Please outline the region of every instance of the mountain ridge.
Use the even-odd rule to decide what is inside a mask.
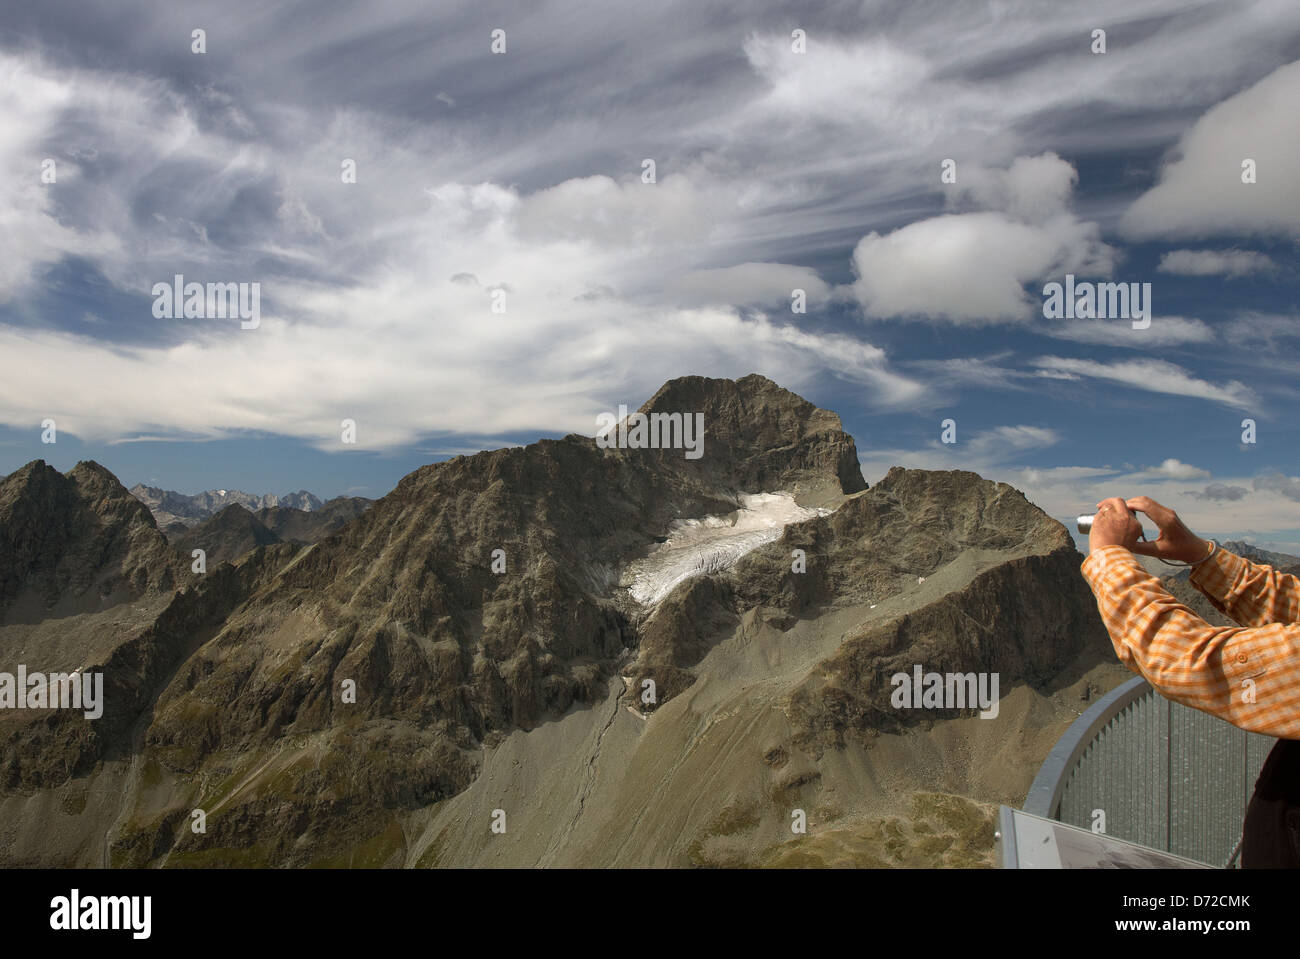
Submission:
[[[463,862],[716,864],[776,856],[786,804],[824,805],[835,782],[858,817],[908,807],[911,786],[881,768],[866,774],[883,743],[939,741],[971,711],[904,715],[890,709],[884,676],[921,653],[928,667],[1002,671],[1013,691],[1004,715],[1051,717],[1035,744],[1066,720],[1072,693],[1122,678],[1077,565],[1082,561],[1065,529],[1011,488],[968,473],[894,469],[874,488],[862,481],[855,444],[836,416],[758,375],[735,381],[690,376],[669,381],[640,409],[705,415],[705,455],[693,461],[674,449],[601,449],[593,438],[576,435],[429,464],[409,473],[386,496],[310,544],[262,542],[198,575],[168,546],[175,591],[153,584],[145,606],[111,605],[68,636],[68,657],[106,665],[111,721],[88,731],[75,715],[58,719],[76,754],[41,758],[39,729],[0,717],[0,816],[11,842],[7,862],[154,865],[454,864]],[[652,605],[635,601],[621,579],[628,565],[661,550],[674,526],[733,514],[751,493],[787,493],[813,517],[783,526],[778,536],[683,581]],[[971,781],[977,805],[1028,785],[1032,748],[987,754],[1005,782],[961,764],[926,781],[951,793]],[[507,860],[465,816],[476,803],[507,804],[532,830]],[[753,808],[753,827],[716,836],[709,796]],[[232,550],[268,524],[228,506],[206,532],[225,530]],[[723,748],[702,731],[736,723],[763,730]],[[33,651],[32,632],[0,626],[0,652]],[[151,514],[138,502],[134,520],[151,550],[166,542]],[[101,780],[124,797],[114,809],[81,800]],[[571,770],[545,796],[526,784],[548,768]],[[55,798],[65,813],[24,814],[30,795]],[[680,778],[684,806],[665,798],[656,784]],[[208,810],[206,834],[185,829],[191,808]],[[987,725],[976,719],[969,741],[989,750]],[[961,862],[989,855],[991,831],[966,855]]]
[[[330,503],[358,500],[363,498],[340,496],[326,501],[305,490],[283,494],[251,494],[238,490],[213,489],[194,494],[186,494],[138,483],[128,491],[148,507],[161,530],[179,522],[189,529],[211,518],[230,505],[239,505],[253,513],[268,509],[292,509],[304,512],[318,511]]]

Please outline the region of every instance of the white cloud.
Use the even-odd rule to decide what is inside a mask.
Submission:
[[[871,450],[860,455],[860,465],[869,483],[877,481],[893,466],[938,470],[964,469],[984,474],[1001,469],[1025,453],[1050,447],[1061,441],[1058,433],[1052,429],[1027,425],[1006,425],[974,432],[967,438],[962,422],[957,420],[956,443],[943,443],[938,429],[935,438],[925,447],[911,450],[895,449]]]
[[[1048,356],[1036,359],[1035,364],[1048,374],[1095,378],[1117,383],[1139,390],[1204,399],[1231,407],[1248,410],[1257,405],[1258,401],[1254,393],[1242,383],[1235,381],[1217,385],[1196,377],[1183,368],[1163,360],[1144,359],[1106,363],[1088,360]]]
[[[754,70],[770,87],[753,108],[766,113],[783,114],[795,122],[822,121],[851,125],[866,123],[883,130],[894,130],[904,136],[932,135],[934,110],[908,110],[900,100],[900,92],[930,82],[934,71],[927,59],[882,36],[847,42],[822,33],[809,39],[809,54],[793,54],[789,34],[752,34],[743,42],[743,50]]]
[[[1258,491],[1267,491],[1276,493],[1291,501],[1300,501],[1300,477],[1290,477],[1278,472],[1270,472],[1256,477],[1253,482],[1253,488]]]
[[[1053,429],[1024,425],[1017,426],[1001,426],[994,429],[977,433],[970,441],[967,448],[970,455],[982,460],[1009,457],[1021,452],[1046,448],[1056,444],[1060,439],[1059,434]]]
[[[968,196],[984,208],[1004,211],[1022,222],[1043,223],[1066,212],[1078,175],[1073,166],[1053,152],[1036,156],[1018,156],[1006,170],[992,169],[964,163],[959,169],[957,196]]]
[[[1199,319],[1174,316],[1154,316],[1148,328],[1134,330],[1131,320],[1078,320],[1058,322],[1044,320],[1035,330],[1048,336],[1084,343],[1091,343],[1139,349],[1212,342],[1215,338],[1215,330]]]
[[[1238,344],[1264,344],[1273,355],[1270,359],[1277,369],[1294,369],[1283,362],[1285,356],[1294,352],[1294,343],[1282,342],[1300,338],[1300,316],[1262,313],[1257,311],[1246,311],[1237,316],[1224,327],[1224,339]]]
[[[1182,249],[1168,252],[1162,256],[1157,269],[1163,272],[1192,276],[1221,275],[1236,277],[1276,269],[1276,265],[1270,257],[1257,251],[1241,250],[1198,250]]]
[[[1237,501],[1248,495],[1249,491],[1246,487],[1242,486],[1219,483],[1212,483],[1205,486],[1200,493],[1193,491],[1188,494],[1203,499],[1222,501]]]
[[[483,435],[555,430],[594,433],[596,413],[622,402],[637,405],[665,380],[686,371],[734,377],[759,369],[788,386],[807,389],[829,369],[864,386],[884,406],[913,400],[923,388],[888,370],[879,351],[846,337],[823,337],[722,311],[626,311],[613,331],[596,310],[575,308],[567,322],[539,307],[520,308],[518,318],[492,316],[485,305],[440,313],[435,293],[411,304],[411,314],[386,320],[382,336],[344,303],[324,322],[308,325],[264,315],[258,331],[230,331],[173,347],[105,348],[67,334],[0,329],[0,346],[10,372],[0,383],[0,419],[15,426],[54,417],[63,431],[87,439],[110,439],[142,430],[158,435],[216,436],[246,429],[302,438],[324,449],[339,449],[339,423],[345,417],[358,421],[358,448],[373,449],[409,443],[432,432]],[[392,302],[398,290],[364,298]],[[693,356],[688,371],[680,365],[683,352]]]
[[[935,382],[948,386],[968,385],[979,388],[1008,389],[1022,388],[1019,381],[1030,377],[1025,372],[1011,368],[1003,363],[1012,355],[1009,351],[982,357],[955,357],[933,360],[912,360],[899,364],[905,368],[921,371],[932,377]]]
[[[1206,112],[1183,137],[1171,161],[1162,170],[1159,183],[1133,203],[1121,220],[1121,229],[1134,238],[1277,234],[1300,238],[1300,130],[1295,118],[1295,105],[1300,96],[1300,60],[1280,68],[1251,87],[1230,97]],[[1257,183],[1242,183],[1242,164],[1247,158],[1256,161]]]
[[[663,244],[707,242],[717,222],[736,205],[727,189],[701,189],[682,174],[672,174],[652,183],[644,183],[637,177],[618,182],[604,175],[570,179],[522,198],[516,215],[520,237],[542,241],[570,240],[622,246],[652,246]]]
[[[902,316],[973,324],[1026,321],[1041,311],[1041,298],[1025,289],[1026,282],[1067,272],[1091,275],[1111,273],[1115,252],[1101,241],[1098,225],[1081,221],[1066,210],[1076,173],[1071,165],[1051,153],[1017,158],[1005,172],[975,168],[961,194],[998,209],[980,212],[948,214],[911,223],[884,236],[872,231],[857,244],[852,258],[857,278],[853,288],[868,318]]]
[[[116,240],[108,233],[80,231],[62,222],[54,204],[55,195],[77,179],[78,164],[49,140],[50,119],[71,108],[89,91],[74,81],[34,68],[21,58],[0,55],[0,168],[8,172],[0,180],[0,304],[26,290],[39,270],[69,255],[101,255],[112,251]],[[55,183],[42,183],[43,163],[53,159]]]
[[[933,209],[940,157],[957,152],[965,199],[992,209],[921,221],[862,245],[860,296],[888,309],[972,322],[1037,313],[1038,300],[1022,289],[1034,273],[1109,269],[1111,252],[1068,207],[1073,171],[1054,154],[1014,158],[1039,143],[1095,142],[1090,122],[1043,137],[1042,124],[1087,103],[1118,107],[1143,121],[1106,131],[1114,149],[1164,137],[1159,111],[1225,94],[1266,45],[1286,13],[1177,19],[1143,40],[1142,56],[1066,54],[1095,12],[1028,16],[1051,6],[942,11],[949,29],[935,30],[935,8],[916,4],[884,29],[872,23],[860,39],[813,30],[807,57],[791,57],[783,30],[744,43],[745,64],[719,82],[666,88],[635,111],[615,109],[643,77],[671,77],[662,65],[734,62],[738,37],[731,22],[678,43],[639,43],[624,79],[586,49],[569,62],[531,61],[529,78],[573,95],[549,109],[471,123],[474,82],[451,83],[483,59],[448,37],[449,73],[428,77],[432,55],[347,81],[345,96],[302,97],[312,64],[361,39],[354,17],[321,15],[330,29],[228,44],[234,75],[285,98],[234,102],[227,95],[124,73],[45,67],[27,57],[0,54],[0,167],[34,173],[0,182],[0,296],[29,285],[47,263],[82,254],[128,294],[189,265],[264,284],[264,328],[246,333],[190,322],[185,345],[123,347],[52,332],[3,331],[7,375],[0,385],[0,420],[26,425],[54,410],[88,434],[266,429],[329,443],[343,414],[359,418],[363,445],[398,442],[427,430],[587,429],[591,407],[640,399],[669,376],[692,372],[732,375],[758,369],[794,388],[816,384],[827,370],[864,386],[867,400],[886,406],[922,402],[924,389],[869,342],[800,330],[783,310],[754,316],[729,307],[763,305],[795,279],[826,296],[814,271],[769,260],[813,262],[832,236],[860,236],[882,211]],[[435,103],[436,121],[413,119],[396,93],[413,89],[453,93],[463,109]],[[1113,24],[1163,17],[1175,7],[1164,0],[1134,0],[1104,8]],[[67,151],[57,194],[31,186],[48,144]],[[360,32],[388,35],[412,27],[411,9],[396,4]],[[265,208],[265,223],[223,241],[221,228],[248,206]],[[646,143],[661,160],[658,185],[641,184],[633,174]],[[173,33],[174,10],[159,7],[166,18],[142,18],[151,44]],[[506,316],[486,312],[486,288],[510,290]],[[358,158],[359,183],[340,184],[339,159]],[[990,363],[963,371],[997,386],[999,371]],[[1041,367],[1035,375],[1078,379],[1079,372]],[[98,181],[77,177],[99,153]],[[926,262],[974,261],[987,272]],[[396,111],[365,109],[365,94]]]
[[[1025,467],[1015,473],[1028,485],[1037,488],[1072,486],[1088,481],[1095,482],[1119,475],[1122,471],[1108,466],[1098,467],[1065,466],[1061,467]]]
[[[1175,458],[1167,458],[1157,466],[1149,467],[1134,474],[1132,478],[1164,478],[1184,480],[1207,478],[1211,476],[1210,472],[1183,462]]]
[[[177,346],[110,348],[68,334],[0,329],[0,349],[13,371],[0,382],[0,420],[27,425],[53,415],[64,431],[86,438],[105,438],[141,431],[163,436],[168,429],[208,436],[235,430],[260,430],[303,438],[325,449],[338,449],[339,422],[346,417],[357,420],[359,448],[388,448],[437,431],[481,436],[530,431],[594,432],[595,414],[623,402],[637,405],[667,379],[687,372],[734,377],[758,370],[792,388],[809,387],[830,371],[861,386],[883,407],[916,401],[922,385],[889,369],[884,351],[846,335],[809,333],[758,314],[743,316],[731,309],[675,309],[616,297],[586,297],[593,275],[608,279],[616,289],[641,274],[638,255],[591,238],[524,239],[516,215],[523,203],[515,192],[486,184],[448,184],[428,192],[429,207],[401,225],[401,245],[412,262],[440,264],[431,275],[381,266],[355,276],[355,285],[345,289],[283,278],[263,285],[263,295],[292,310],[264,310],[260,329],[241,331],[237,322],[180,320],[192,327],[192,338]],[[505,314],[492,313],[489,290],[507,288]],[[470,273],[482,283],[461,282]]]
[[[97,250],[96,264],[119,289],[138,295],[142,319],[149,322],[151,284],[179,272],[262,284],[262,328],[248,331],[215,320],[159,321],[158,344],[127,346],[56,331],[0,327],[6,374],[0,381],[0,422],[25,426],[54,415],[62,431],[89,439],[217,435],[259,429],[338,449],[339,421],[357,419],[359,448],[390,447],[427,434],[594,431],[594,414],[620,402],[639,404],[668,378],[689,373],[735,377],[759,370],[793,389],[813,387],[829,372],[861,386],[871,401],[887,408],[922,396],[922,384],[891,369],[883,351],[854,337],[798,330],[788,312],[742,313],[733,307],[755,293],[788,296],[794,280],[820,298],[828,292],[814,271],[790,265],[749,263],[714,270],[716,234],[736,207],[732,184],[670,172],[653,185],[598,176],[571,179],[531,193],[492,182],[456,179],[470,155],[425,131],[343,111],[320,130],[292,111],[282,115],[288,146],[265,137],[252,146],[198,128],[192,115],[195,104],[163,86],[80,71],[54,73],[39,62],[0,53],[0,69],[13,109],[1,115],[0,155],[32,176],[6,178],[0,187],[13,229],[0,230],[0,297],[30,283],[40,263]],[[64,228],[53,216],[37,183],[42,140],[73,119],[96,145],[114,179],[74,195],[80,223]],[[248,194],[265,227],[220,244],[215,230],[248,214]],[[168,192],[165,205],[153,200],[159,184],[175,178],[174,161],[197,188]],[[340,183],[340,157],[357,158],[358,183]],[[75,165],[60,163],[60,190],[75,188]],[[506,289],[506,314],[492,313],[489,290]],[[739,298],[710,307],[710,286]],[[140,204],[151,214],[141,227]]]
[[[783,300],[788,310],[792,301],[792,290],[803,289],[808,307],[824,302],[830,291],[829,285],[813,270],[806,267],[777,263],[744,263],[729,267],[691,271],[669,284],[668,293],[684,305],[745,305],[770,304]]]
[[[1064,216],[1040,225],[1024,224],[998,212],[943,215],[913,223],[884,236],[873,232],[859,242],[852,257],[858,278],[853,287],[868,317],[912,316],[968,323],[1024,322],[1041,310],[1042,299],[1025,291],[1024,284],[1047,275],[1068,272],[1109,274],[1111,267],[1111,251],[1100,241],[1098,227]]]

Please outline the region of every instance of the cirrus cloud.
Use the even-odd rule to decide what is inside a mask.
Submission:
[[[1251,409],[1259,403],[1253,391],[1240,382],[1232,381],[1222,384],[1213,384],[1168,361],[1149,359],[1128,360],[1109,363],[1082,359],[1048,356],[1037,359],[1035,363],[1043,373],[1056,378],[1094,378],[1123,385],[1135,389],[1165,394],[1200,398],[1238,409]]]
[[[1192,276],[1221,275],[1235,277],[1276,269],[1277,265],[1270,257],[1257,251],[1243,250],[1196,250],[1184,249],[1171,251],[1163,255],[1157,267],[1158,271]]]

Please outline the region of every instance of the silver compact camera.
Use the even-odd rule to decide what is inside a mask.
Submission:
[[[1076,520],[1076,525],[1080,534],[1087,535],[1089,534],[1095,518],[1096,514],[1079,515]],[[1130,515],[1137,519],[1137,513],[1132,510],[1129,510]]]

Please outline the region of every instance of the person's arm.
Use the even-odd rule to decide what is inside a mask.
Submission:
[[[1273,624],[1248,627],[1213,627],[1171,596],[1125,546],[1109,545],[1092,551],[1081,569],[1097,597],[1099,609],[1120,662],[1146,678],[1157,691],[1168,698],[1226,720],[1243,729],[1283,738],[1300,739],[1300,625]],[[1246,601],[1230,591],[1224,594],[1244,615]],[[1213,573],[1206,571],[1202,577],[1213,582]],[[1230,588],[1239,582],[1233,577]]]
[[[1292,575],[1280,573],[1265,565],[1253,563],[1218,546],[1208,559],[1193,568],[1189,580],[1218,610],[1243,626],[1260,626],[1277,623],[1292,624],[1300,621],[1300,579]]]

